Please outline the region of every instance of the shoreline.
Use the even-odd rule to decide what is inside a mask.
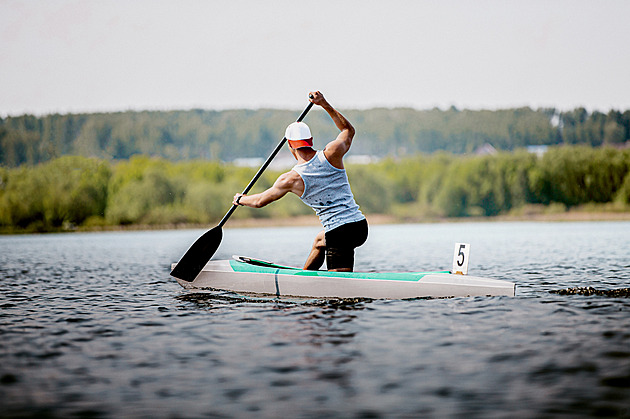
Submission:
[[[403,218],[390,215],[376,214],[367,214],[366,217],[370,225],[399,224],[423,224],[481,222],[595,222],[618,221],[630,221],[630,212],[602,212],[569,211],[561,213],[510,215],[461,217],[450,218],[444,217],[431,217]],[[320,226],[319,220],[314,216],[300,216],[283,219],[241,219],[232,221],[223,228],[263,228],[297,226]]]
[[[429,217],[405,218],[380,214],[367,214],[366,217],[370,225],[402,224],[427,224],[450,223],[485,222],[595,222],[618,221],[630,221],[630,212],[619,212],[570,210],[565,212],[549,213],[538,213],[512,214],[493,216],[478,216],[449,218],[445,217]],[[214,228],[216,224],[163,224],[157,225],[138,224],[122,226],[102,226],[80,227],[47,231],[0,231],[0,235],[43,234],[54,233],[134,231],[209,229]],[[321,226],[318,219],[314,214],[287,218],[260,218],[234,219],[224,226],[223,229],[240,228],[268,228],[306,226]]]
[[[630,212],[619,213],[611,212],[588,212],[571,211],[563,213],[548,214],[504,215],[493,216],[457,217],[453,218],[441,217],[431,217],[403,218],[389,215],[377,214],[367,214],[366,217],[370,225],[401,224],[425,224],[481,222],[594,222],[617,221],[630,221]],[[223,228],[264,228],[298,226],[321,226],[316,216],[300,216],[283,219],[241,219],[232,221]]]

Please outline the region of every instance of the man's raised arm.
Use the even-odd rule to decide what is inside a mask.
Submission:
[[[337,138],[328,144],[324,150],[328,159],[331,160],[338,160],[341,165],[341,160],[350,148],[353,138],[355,134],[355,130],[351,123],[338,111],[329,104],[320,91],[311,92],[312,97],[311,102],[322,107],[329,115],[339,130],[341,131]],[[333,161],[329,161],[334,165]]]

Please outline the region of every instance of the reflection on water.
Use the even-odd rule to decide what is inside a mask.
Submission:
[[[357,269],[411,271],[449,268],[454,241],[472,243],[470,273],[517,282],[517,297],[426,299],[398,301],[281,299],[240,296],[226,291],[186,292],[168,276],[168,267],[201,232],[197,231],[144,232],[0,237],[0,404],[6,417],[300,417],[537,416],[630,416],[630,302],[626,292],[630,286],[629,223],[480,223],[444,225],[373,226],[368,243],[357,253]],[[299,266],[317,229],[310,228],[227,229],[217,258],[239,253]]]

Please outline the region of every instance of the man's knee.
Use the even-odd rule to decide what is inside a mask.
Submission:
[[[326,248],[325,231],[322,231],[317,234],[312,247],[319,249],[324,249]]]

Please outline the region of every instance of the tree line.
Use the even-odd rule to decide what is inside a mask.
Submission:
[[[508,213],[531,206],[552,204],[564,208],[593,203],[609,203],[627,211],[630,207],[630,150],[608,147],[559,146],[550,148],[542,157],[520,150],[484,156],[439,153],[387,159],[367,165],[348,165],[347,170],[356,200],[366,214],[389,214],[402,218],[488,216]],[[222,163],[197,160],[178,162],[138,155],[126,161],[113,162],[103,159],[66,155],[35,166],[0,167],[0,230],[6,232],[67,230],[79,227],[114,226],[118,225],[215,224],[231,206],[232,197],[248,183],[256,170]],[[290,195],[262,209],[239,208],[232,218],[273,217],[286,217],[313,213],[296,196]],[[251,192],[261,191],[272,184],[280,172],[266,171]]]
[[[269,109],[212,111],[198,109],[186,111],[130,112],[34,116],[28,115],[0,118],[0,165],[8,167],[39,164],[68,154],[110,160],[125,160],[136,155],[159,157],[174,161],[190,160],[231,161],[237,158],[266,157],[282,137],[285,127],[298,113],[294,111]],[[462,110],[453,107],[447,110],[415,110],[410,108],[355,110],[343,111],[358,131],[352,153],[380,157],[401,157],[418,153],[431,153],[442,151],[453,153],[469,153],[487,143],[499,150],[511,151],[531,145],[582,145],[595,146],[620,144],[630,140],[630,111],[589,112],[582,108],[564,112],[553,109]],[[325,112],[315,109],[306,118],[314,134],[317,147],[323,145],[336,136],[336,129]]]

